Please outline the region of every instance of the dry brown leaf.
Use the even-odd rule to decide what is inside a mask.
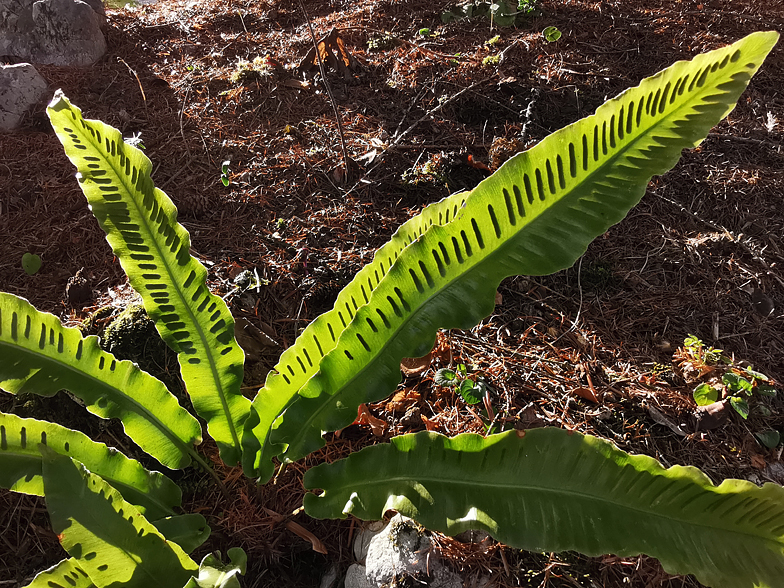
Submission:
[[[293,78],[289,78],[281,82],[280,85],[281,85],[298,89],[309,89],[311,86],[310,82],[298,80]]]
[[[751,454],[751,465],[755,468],[759,470],[765,469],[767,465],[766,461],[762,455],[756,454]]]
[[[387,423],[371,414],[366,404],[361,404],[358,409],[358,414],[357,418],[354,422],[354,424],[363,425],[369,425],[373,434],[376,436],[383,436]]]
[[[293,521],[288,521],[284,524],[288,530],[300,537],[310,542],[314,551],[323,554],[328,554],[327,549],[321,540],[317,538],[314,534],[299,524]]]
[[[291,520],[287,520],[286,516],[276,512],[266,507],[263,507],[264,512],[276,523],[280,523],[285,521],[284,526],[290,531],[300,537],[311,543],[313,550],[319,553],[327,554],[328,552],[323,542],[312,533],[301,525]]]
[[[385,409],[390,412],[403,411],[420,400],[420,395],[416,390],[410,389],[405,389],[397,392],[387,404]]]
[[[427,431],[436,431],[438,430],[438,426],[436,422],[432,421],[429,419],[424,415],[420,415],[420,417],[425,426]]]
[[[719,427],[725,423],[728,419],[729,413],[728,409],[729,405],[725,399],[711,404],[697,407],[694,412],[695,428],[696,431],[702,431],[711,430]]]
[[[405,376],[409,377],[412,376],[419,375],[428,369],[432,360],[432,351],[423,357],[415,358],[403,358],[401,361],[401,370]]]
[[[594,403],[598,403],[599,399],[591,388],[587,387],[578,387],[573,389],[572,388],[572,393],[584,399]]]

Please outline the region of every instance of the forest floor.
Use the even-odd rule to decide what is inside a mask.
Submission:
[[[354,66],[344,75],[331,70],[326,77],[338,107],[350,167],[347,174],[335,112],[318,74],[305,79],[296,70],[313,44],[299,2],[161,0],[155,4],[107,11],[108,54],[90,68],[39,67],[52,89],[60,88],[86,114],[141,140],[154,166],[153,179],[177,204],[195,256],[208,266],[210,286],[242,317],[266,334],[248,349],[244,389],[250,398],[302,327],[330,307],[340,289],[407,218],[457,189],[470,189],[511,152],[529,147],[562,126],[592,113],[602,102],[664,67],[760,30],[784,30],[784,2],[740,0],[540,0],[512,26],[500,27],[484,15],[443,24],[441,16],[453,6],[445,0],[306,0],[305,5],[319,38],[336,29]],[[574,267],[549,276],[508,278],[499,287],[495,312],[470,331],[443,332],[430,363],[408,375],[392,398],[369,406],[369,418],[329,437],[326,448],[287,469],[275,483],[257,487],[236,468],[215,467],[235,498],[228,502],[202,473],[182,474],[185,509],[207,516],[213,535],[194,557],[233,546],[245,548],[251,565],[242,586],[316,586],[331,567],[346,571],[359,521],[318,521],[293,512],[301,505],[305,469],[400,433],[428,429],[450,434],[487,431],[488,413],[432,381],[436,369],[465,363],[489,383],[495,423],[562,427],[606,438],[625,451],[650,455],[666,465],[698,466],[716,483],[728,477],[784,483],[782,448],[770,431],[784,432],[783,397],[750,396],[748,420],[730,410],[710,430],[698,430],[693,389],[725,368],[702,369],[708,347],[716,348],[740,370],[750,366],[779,383],[784,382],[784,102],[784,44],[778,43],[732,114],[670,172],[653,180],[638,207],[593,244]],[[0,286],[74,326],[104,308],[92,323],[96,334],[134,298],[126,279],[88,208],[41,103],[18,133],[0,136]],[[436,534],[440,555],[472,585],[489,576],[493,586],[699,587],[694,578],[669,576],[653,558],[526,553],[489,541],[469,545]],[[0,588],[15,588],[65,556],[49,526],[44,500],[3,491],[0,495]],[[2,393],[0,409],[26,416],[43,414],[100,439],[109,434],[62,392],[50,400],[26,401]],[[263,285],[240,292],[233,281],[244,270],[256,271]],[[66,296],[67,281],[81,269],[89,293]],[[43,258],[37,274],[25,275],[20,260],[27,251]],[[169,360],[149,353],[138,362],[165,367]],[[552,25],[563,35],[550,43],[541,32]],[[217,450],[205,441],[204,452],[215,459]],[[691,334],[706,345],[684,345]]]

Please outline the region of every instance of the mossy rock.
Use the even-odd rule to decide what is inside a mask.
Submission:
[[[91,335],[100,335],[104,329],[103,325],[115,311],[114,307],[108,305],[100,308],[94,312],[81,323],[78,328],[84,337]]]
[[[129,359],[138,363],[137,358],[144,357],[146,350],[151,344],[156,348],[161,348],[164,344],[155,330],[153,321],[149,318],[141,304],[131,304],[116,317],[106,328],[101,339],[101,347],[121,359]]]
[[[140,368],[162,381],[173,394],[178,398],[185,408],[190,410],[190,404],[179,376],[179,367],[176,354],[170,350],[160,337],[153,322],[147,315],[143,305],[136,303],[128,306],[107,326],[102,335],[100,347],[121,360],[129,360],[137,364]]]

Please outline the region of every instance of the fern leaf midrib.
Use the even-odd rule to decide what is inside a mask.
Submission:
[[[161,247],[159,239],[154,237],[155,233],[150,224],[145,209],[136,196],[139,192],[132,186],[128,186],[126,174],[119,171],[112,160],[105,157],[104,159],[110,166],[115,176],[120,180],[136,209],[136,216],[140,218],[147,233],[154,238],[145,240],[145,244],[153,243],[159,259],[163,263],[171,285],[189,316],[192,327],[197,333],[202,345],[200,349],[205,350],[211,349],[211,342],[201,327],[200,322],[187,301],[171,268],[168,256]],[[207,358],[213,383],[213,389],[217,392],[223,411],[228,416],[225,420],[230,431],[235,448],[241,446],[240,438],[234,424],[224,388],[212,353],[197,350],[197,353]],[[105,217],[115,225],[109,214]],[[178,349],[178,361],[183,351]],[[164,215],[165,222],[169,222],[169,217]],[[121,235],[121,231],[115,227],[116,232]],[[153,184],[152,191],[156,189]],[[195,259],[193,263],[199,263]]]
[[[29,348],[16,346],[0,341],[0,350],[6,348],[18,353],[21,350],[38,358],[40,363],[48,363],[58,366],[58,370],[74,374],[80,379],[89,379],[97,389],[105,389],[116,395],[120,395],[132,405],[137,408],[137,413],[145,416],[146,420],[155,425],[156,429],[161,432],[177,447],[185,454],[199,458],[195,450],[170,431],[167,425],[143,405],[130,396],[126,395],[123,391],[108,384],[103,380],[47,355],[40,354]],[[78,391],[71,392],[78,395]]]
[[[670,516],[647,509],[635,507],[629,504],[623,504],[592,494],[576,491],[567,491],[555,486],[550,486],[527,484],[499,483],[479,483],[475,480],[468,480],[464,478],[454,478],[419,476],[408,476],[386,477],[382,480],[363,481],[361,486],[366,488],[371,487],[379,487],[385,490],[393,486],[397,482],[406,483],[415,482],[424,486],[428,483],[432,483],[454,487],[467,487],[474,490],[478,487],[487,488],[491,490],[512,491],[519,493],[528,492],[563,497],[565,505],[574,499],[597,503],[601,503],[617,509],[622,509],[667,521],[685,525],[684,519]],[[698,526],[707,530],[716,530],[743,536],[767,542],[773,545],[782,545],[782,543],[753,534],[705,524],[700,522],[694,522],[690,520],[688,523],[690,527]],[[356,490],[357,484],[347,486],[330,486],[330,492],[337,494],[342,490]]]

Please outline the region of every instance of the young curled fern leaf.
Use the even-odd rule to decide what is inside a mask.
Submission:
[[[392,443],[368,447],[343,460],[309,469],[304,478],[305,488],[325,490],[322,495],[306,494],[304,502],[306,513],[317,518],[343,518],[349,514],[365,520],[379,519],[392,508],[431,529],[454,535],[469,529],[482,529],[509,546],[540,552],[574,550],[593,556],[612,553],[626,558],[644,553],[658,558],[666,571],[675,574],[694,574],[701,583],[717,588],[778,588],[784,577],[784,488],[769,482],[761,488],[745,480],[727,480],[716,486],[697,468],[677,466],[665,469],[651,457],[627,454],[606,441],[556,428],[513,431],[486,437],[467,433],[451,439],[434,433],[424,432],[393,438]]]
[[[258,393],[252,404],[251,416],[247,419],[243,439],[243,466],[247,475],[259,477],[265,483],[273,473],[272,457],[283,451],[284,447],[270,443],[270,435],[279,416],[296,397],[299,390],[317,371],[320,362],[325,355],[334,349],[340,336],[354,317],[357,311],[369,301],[369,297],[388,272],[402,251],[433,225],[448,223],[457,215],[464,204],[467,193],[458,193],[428,206],[418,215],[410,219],[400,227],[389,241],[377,251],[372,262],[364,266],[340,293],[332,309],[309,324],[291,347],[284,351],[275,367],[268,376],[265,385]]]
[[[438,328],[470,328],[493,310],[495,289],[503,278],[516,274],[539,275],[552,273],[572,265],[585,251],[590,242],[620,220],[639,202],[651,177],[666,172],[677,162],[683,149],[697,146],[715,124],[728,114],[778,38],[778,32],[755,33],[730,46],[677,63],[603,104],[595,114],[553,133],[531,149],[514,157],[471,192],[458,216],[446,225],[434,225],[404,250],[341,335],[334,349],[321,360],[316,374],[305,383],[272,432],[271,442],[286,448],[281,459],[292,462],[323,446],[322,432],[343,428],[355,419],[358,405],[386,397],[400,381],[400,358],[422,355],[431,348]]]
[[[174,469],[186,467],[197,454],[192,446],[201,442],[201,428],[197,420],[178,404],[177,400],[160,381],[141,370],[130,361],[121,361],[99,348],[97,336],[83,337],[77,329],[64,327],[57,317],[37,310],[24,299],[5,293],[0,294],[0,388],[14,394],[29,392],[44,396],[51,396],[65,388],[84,401],[87,410],[100,417],[120,419],[126,433],[142,449],[168,467]]]
[[[197,413],[207,421],[208,431],[220,447],[222,459],[230,465],[239,462],[242,425],[248,414],[250,402],[239,392],[243,376],[244,353],[235,340],[233,319],[223,299],[210,293],[206,285],[206,268],[189,254],[190,235],[177,221],[177,210],[166,194],[154,186],[150,176],[152,166],[150,160],[139,150],[125,142],[117,129],[96,120],[85,120],[80,111],[59,90],[46,110],[68,157],[78,170],[77,178],[90,206],[135,290],[142,296],[144,306],[164,341],[178,354],[182,377]]]

